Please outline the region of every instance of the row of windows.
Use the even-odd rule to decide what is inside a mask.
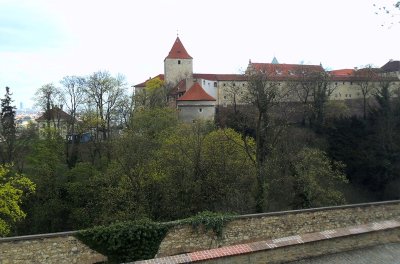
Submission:
[[[237,85],[234,83],[232,83],[232,86],[234,87]],[[245,83],[242,83],[243,88],[245,85]],[[226,86],[226,83],[223,83],[223,86]],[[217,83],[215,81],[215,86],[214,86],[215,88]]]
[[[352,81],[349,82],[351,86],[353,83]],[[347,82],[343,81],[342,84],[345,85],[345,83]],[[336,87],[338,84],[338,82],[335,82]]]
[[[352,96],[352,94],[345,94],[344,97],[349,98],[353,97]],[[335,98],[340,97],[342,97],[341,93],[337,93],[339,94],[335,94]],[[360,93],[357,93],[357,96],[360,96]]]

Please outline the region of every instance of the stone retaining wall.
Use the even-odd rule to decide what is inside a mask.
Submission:
[[[72,235],[77,232],[64,232],[60,233],[27,236],[4,238],[0,238],[0,264],[37,263],[44,263],[48,264],[65,263],[78,263],[89,264],[107,261],[106,257],[92,250],[77,239]]]
[[[176,226],[170,230],[162,242],[157,257],[168,256],[240,244],[274,239],[333,229],[342,228],[387,220],[400,220],[400,201],[383,202],[353,205],[271,213],[237,216],[224,227],[222,238],[216,237],[211,230],[207,233],[193,230],[191,226]],[[93,263],[105,261],[106,257],[90,249],[73,236],[77,232],[65,232],[61,233],[5,238],[0,238],[0,264],[15,263]]]
[[[368,224],[328,230],[324,231],[286,237],[224,247],[220,248],[201,251],[155,259],[135,262],[138,264],[155,264],[159,263],[178,264],[183,263],[226,264],[239,264],[246,263],[250,264],[279,263],[285,263],[312,257],[360,249],[383,244],[396,243],[400,243],[400,221],[390,220],[391,221],[376,222]]]
[[[157,257],[168,256],[226,246],[283,237],[320,231],[364,224],[379,221],[394,219],[400,219],[400,201],[383,202],[351,205],[281,212],[238,216],[224,227],[222,238],[217,237],[211,232],[206,233],[194,231],[191,226],[177,226],[169,231],[160,246]]]

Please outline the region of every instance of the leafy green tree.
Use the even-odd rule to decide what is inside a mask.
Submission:
[[[12,227],[15,223],[20,221],[26,217],[26,213],[22,210],[21,205],[24,199],[27,195],[35,192],[35,184],[29,179],[23,175],[18,173],[12,172],[10,165],[2,165],[0,168],[0,236],[5,236],[10,233]]]
[[[295,184],[295,175],[293,172],[293,164],[298,161],[298,155],[305,147],[309,147],[318,149],[323,148],[326,144],[323,138],[319,136],[311,129],[301,125],[299,126],[288,126],[283,130],[279,140],[272,149],[270,154],[266,163],[266,169],[268,173],[266,181],[267,195],[267,211],[277,211],[299,209],[294,206],[295,194],[294,188]]]
[[[155,153],[161,146],[164,137],[172,132],[178,121],[175,109],[155,108],[136,110],[131,117],[130,124],[119,138],[113,140],[110,151],[113,158],[107,165],[93,171],[93,167],[83,164],[72,170],[74,180],[67,185],[69,190],[73,204],[77,205],[76,210],[72,209],[74,219],[81,218],[84,224],[90,223],[90,219],[85,218],[85,213],[91,217],[94,224],[107,224],[117,221],[137,219],[152,216],[152,208],[159,206],[155,201],[159,191],[155,186],[152,173]],[[82,185],[95,187],[95,192],[87,192],[88,196],[78,188]],[[84,173],[88,171],[86,176],[77,176]],[[85,204],[91,204],[89,209]]]
[[[336,119],[328,129],[329,152],[331,157],[346,164],[346,173],[350,182],[353,187],[367,192],[368,200],[375,200],[396,199],[400,196],[397,188],[400,181],[400,160],[398,155],[400,148],[399,126],[400,124],[400,106],[398,97],[392,95],[390,82],[382,81],[377,88],[377,92],[375,96],[376,106],[369,114],[366,120],[357,117]]]
[[[340,190],[340,184],[346,183],[347,179],[343,173],[343,164],[339,162],[331,161],[325,153],[317,149],[305,148],[297,154],[297,159],[293,165],[293,172],[295,180],[294,190],[295,194],[294,206],[297,208],[308,208],[343,204],[345,201],[343,193]]]
[[[168,89],[166,85],[165,86],[165,82],[158,77],[157,77],[147,81],[144,89],[135,95],[135,100],[138,108],[139,107],[146,107],[150,108],[161,107],[165,107],[167,104],[167,95]]]
[[[247,213],[255,211],[255,201],[254,193],[256,189],[256,169],[252,161],[245,150],[245,144],[242,136],[238,133],[231,129],[219,129],[211,132],[206,136],[202,152],[204,156],[204,166],[209,169],[206,177],[203,182],[205,191],[208,193],[207,198],[209,204],[208,209],[214,211],[224,211],[240,213]],[[246,144],[250,147],[254,148],[255,142],[251,139],[247,139]]]
[[[38,131],[36,125],[32,122],[30,122],[27,127],[19,131],[18,137],[16,140],[14,155],[13,159],[14,161],[14,166],[17,171],[21,173],[25,171],[26,165],[28,162],[28,158],[27,158],[30,154],[34,146],[34,144],[38,138]]]
[[[184,124],[174,133],[165,139],[164,143],[157,155],[155,160],[153,176],[159,183],[159,187],[162,191],[160,200],[162,205],[160,209],[160,219],[175,219],[190,216],[200,211],[209,210],[218,211],[253,212],[255,207],[254,192],[256,185],[255,168],[246,151],[241,135],[231,129],[225,130],[215,130],[210,124],[198,122],[192,125]],[[254,141],[248,138],[248,143],[254,147]]]
[[[103,178],[99,170],[92,164],[88,162],[79,162],[67,172],[67,180],[65,187],[67,193],[66,197],[67,205],[69,209],[69,221],[68,226],[75,230],[91,227],[100,223],[102,218],[101,211],[99,206],[101,203],[101,198],[99,195],[99,191],[104,185],[102,182]]]
[[[15,106],[11,105],[13,101],[11,98],[10,88],[6,86],[6,93],[4,99],[1,99],[1,134],[3,141],[5,147],[2,153],[2,164],[13,162],[13,157],[15,145],[16,137],[15,114]]]
[[[19,231],[26,234],[64,231],[69,229],[68,222],[69,209],[66,202],[66,194],[67,170],[68,168],[65,162],[65,143],[55,130],[51,130],[46,133],[50,136],[45,139],[40,139],[34,142],[31,153],[28,157],[28,161],[26,165],[26,172],[29,177],[36,185],[36,193],[24,206],[28,215],[25,221],[18,227]]]

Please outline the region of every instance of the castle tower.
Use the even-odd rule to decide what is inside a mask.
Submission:
[[[187,52],[179,38],[177,37],[168,55],[164,61],[164,66],[165,82],[168,84],[175,85],[181,80],[187,78],[192,78],[193,74],[193,59]]]

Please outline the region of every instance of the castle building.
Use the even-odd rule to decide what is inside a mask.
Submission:
[[[256,63],[249,61],[245,74],[231,74],[193,73],[193,59],[186,50],[178,36],[164,61],[164,73],[153,77],[164,81],[164,85],[168,88],[170,105],[178,109],[180,119],[186,122],[190,122],[199,119],[212,120],[215,115],[215,108],[220,107],[225,107],[233,103],[238,104],[246,104],[241,99],[246,94],[248,81],[248,73],[261,72],[267,74],[270,80],[277,83],[283,89],[293,88],[297,89],[295,83],[300,84],[313,75],[324,74],[329,82],[329,100],[347,100],[363,98],[365,94],[360,87],[361,82],[370,82],[372,87],[377,87],[383,76],[390,77],[392,90],[399,89],[400,61],[390,61],[381,68],[353,69],[343,69],[326,72],[321,65],[287,64],[279,63],[275,55],[271,63]],[[298,90],[287,95],[286,101],[301,101]],[[150,79],[134,86],[136,95],[144,90]],[[312,93],[306,95],[312,99]],[[372,96],[372,93],[367,95]]]

